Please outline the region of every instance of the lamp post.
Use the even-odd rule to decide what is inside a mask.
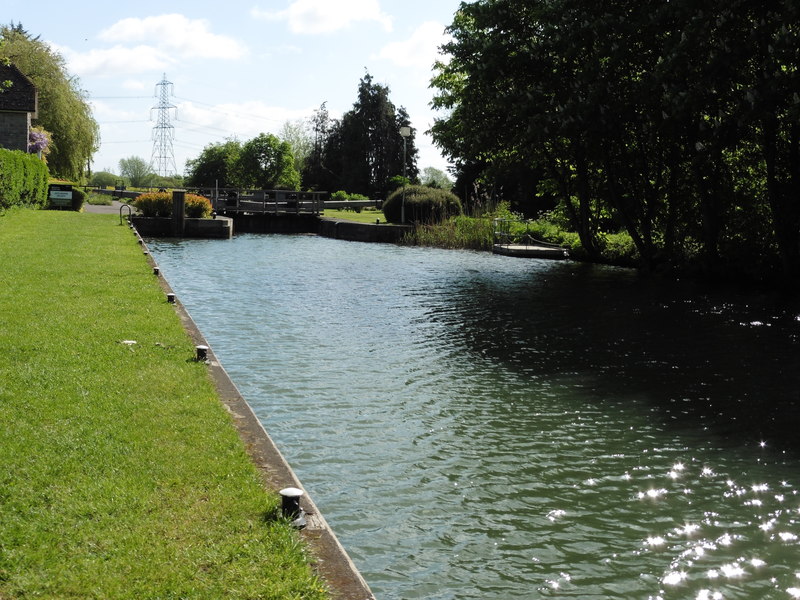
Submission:
[[[406,180],[406,163],[407,139],[411,134],[411,128],[407,126],[400,127],[400,134],[403,138],[403,145],[404,149],[403,158],[403,187],[401,207],[401,223],[405,225],[405,195],[407,178]]]

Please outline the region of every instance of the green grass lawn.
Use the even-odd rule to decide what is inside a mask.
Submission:
[[[387,223],[382,211],[373,209],[364,209],[360,212],[356,212],[352,210],[332,209],[324,209],[322,216],[327,217],[353,221],[363,223],[375,223],[377,219],[382,223]]]
[[[277,494],[265,492],[203,365],[192,360],[195,351],[171,305],[167,303],[134,237],[115,215],[18,210],[0,217],[0,465],[0,598],[233,598],[314,599],[327,597],[322,584],[313,573],[300,537],[279,514]]]

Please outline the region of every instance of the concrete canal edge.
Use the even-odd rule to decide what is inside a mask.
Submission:
[[[282,488],[294,487],[304,491],[301,501],[301,507],[306,513],[306,527],[300,532],[315,560],[314,567],[321,578],[327,585],[334,600],[375,600],[374,595],[306,490],[224,368],[192,318],[176,296],[174,307],[183,326],[195,346],[206,346],[209,371],[219,397],[229,412],[245,448],[258,470],[266,489],[276,492]],[[175,294],[161,272],[156,274],[164,295]],[[147,257],[148,262],[155,272],[157,265],[138,232],[134,230]]]

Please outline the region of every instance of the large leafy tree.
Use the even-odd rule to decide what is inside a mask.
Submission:
[[[186,181],[187,185],[195,187],[239,187],[241,183],[238,166],[239,157],[242,150],[242,145],[238,140],[231,138],[224,142],[211,144],[205,147],[198,158],[187,161],[187,176]]]
[[[289,142],[280,141],[275,135],[262,133],[258,136],[244,143],[239,156],[238,165],[242,186],[263,189],[278,189],[299,190],[301,182],[299,174],[294,165],[294,159]]]
[[[646,265],[694,259],[712,270],[749,254],[766,263],[778,256],[788,277],[795,279],[800,275],[800,120],[800,56],[796,51],[800,37],[800,6],[787,0],[756,3],[749,0],[712,1],[700,5],[689,0],[623,0],[612,3],[576,2],[572,0],[482,0],[462,4],[449,29],[453,40],[442,48],[451,58],[436,66],[434,106],[445,112],[432,128],[434,139],[460,168],[459,185],[465,173],[501,192],[510,174],[529,172],[527,198],[555,193],[590,255],[600,253],[604,232],[621,227],[629,233]]]
[[[33,122],[52,134],[52,142],[48,159],[48,166],[51,174],[70,179],[80,179],[87,170],[90,159],[99,146],[99,128],[92,115],[85,91],[81,89],[78,79],[68,73],[64,58],[37,37],[33,37],[19,25],[0,26],[0,59],[8,61],[21,70],[37,86],[39,98],[38,116]]]
[[[150,185],[154,178],[155,174],[147,161],[141,157],[131,156],[131,157],[120,159],[119,164],[119,169],[121,174],[129,183],[133,187],[146,187]]]

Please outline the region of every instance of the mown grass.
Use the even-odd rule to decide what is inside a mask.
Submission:
[[[279,514],[277,494],[266,492],[213,388],[204,365],[193,360],[194,350],[171,305],[167,304],[131,233],[114,215],[17,210],[0,218],[0,400],[0,599],[25,598],[326,598],[323,584],[314,575],[298,535]]]
[[[334,218],[358,222],[375,224],[377,219],[381,223],[387,223],[382,211],[370,207],[362,209],[359,213],[353,210],[337,209],[324,209],[321,216],[325,217]]]

